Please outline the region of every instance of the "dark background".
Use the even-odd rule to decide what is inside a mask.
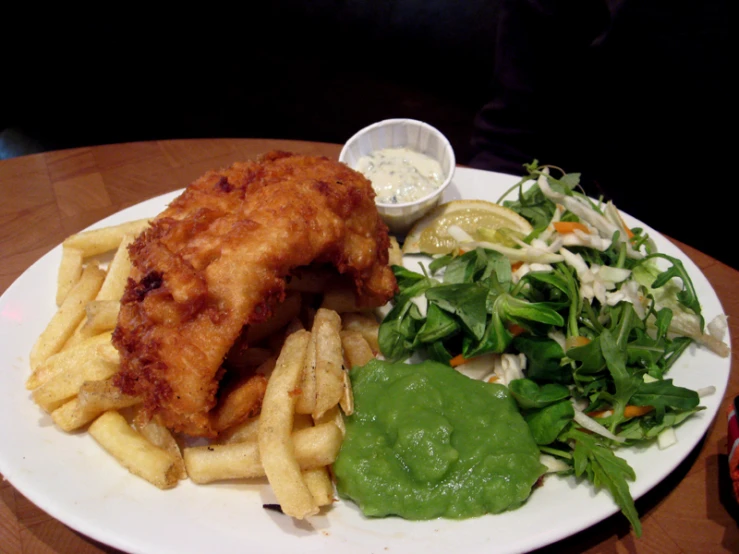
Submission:
[[[47,9],[9,7],[3,20],[0,101],[0,158],[46,150],[96,144],[170,138],[245,137],[301,139],[342,143],[364,125],[389,117],[410,117],[427,121],[449,136],[460,164],[513,173],[533,159],[582,173],[586,192],[613,199],[620,208],[664,232],[737,267],[739,260],[733,239],[733,106],[728,102],[734,56],[729,57],[728,1],[689,2],[677,0],[466,0],[383,0],[372,2],[356,0],[277,0],[268,3],[218,4],[178,4],[167,11],[157,6],[109,5],[51,14]]]
[[[20,39],[10,62],[22,61],[22,74],[2,93],[11,96],[3,117],[6,124],[46,149],[132,140],[202,137],[249,137],[303,139],[342,143],[363,126],[386,117],[416,117],[440,128],[452,139],[462,161],[469,159],[473,116],[485,100],[495,46],[498,1],[470,0],[466,2],[434,1],[278,0],[248,3],[238,8],[199,5],[190,14],[182,3],[176,16],[148,12],[140,17],[112,12],[110,17],[48,19]]]

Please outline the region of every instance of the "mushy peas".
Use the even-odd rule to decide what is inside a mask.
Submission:
[[[418,364],[391,363],[374,359],[364,366],[351,369],[351,376],[355,403],[354,414],[346,419],[346,436],[334,466],[338,494],[357,503],[366,516],[396,515],[413,521],[441,517],[460,519],[501,512],[518,507],[529,497],[532,488],[546,468],[539,462],[539,451],[508,390],[503,386],[470,379],[448,366],[429,361]]]

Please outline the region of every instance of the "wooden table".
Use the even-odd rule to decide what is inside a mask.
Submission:
[[[209,169],[226,166],[237,160],[249,159],[269,150],[279,149],[338,158],[340,145],[291,141],[242,139],[209,139],[147,142],[74,149],[27,156],[0,162],[0,293],[4,291],[25,269],[68,236],[104,217],[145,199],[183,187]],[[733,397],[739,394],[739,379],[733,371],[722,410],[704,439],[687,459],[659,485],[636,503],[643,523],[643,538],[635,539],[622,515],[618,514],[585,531],[547,548],[542,552],[739,552],[738,509],[731,496],[726,467],[726,408]],[[117,551],[86,538],[38,509],[4,479],[0,485],[0,553],[93,553]],[[701,269],[714,287],[728,315],[734,353],[739,334],[739,272],[684,244],[677,244]],[[736,365],[736,354],[732,354],[732,366]]]

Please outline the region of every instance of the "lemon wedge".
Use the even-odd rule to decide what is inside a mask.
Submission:
[[[532,227],[527,220],[515,212],[498,204],[482,200],[454,200],[439,206],[415,223],[407,235],[402,250],[404,254],[420,253],[437,254],[446,254],[454,251],[460,247],[460,242],[451,235],[448,229],[453,226],[462,230],[474,240],[491,242],[507,246],[516,246],[514,238],[522,239],[532,231]]]

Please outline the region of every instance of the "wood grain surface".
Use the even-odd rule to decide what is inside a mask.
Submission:
[[[0,161],[0,294],[34,262],[70,235],[113,213],[144,200],[183,187],[209,169],[220,168],[274,149],[338,158],[341,146],[333,144],[259,139],[198,139],[121,144],[57,151]],[[572,537],[540,550],[547,553],[571,552],[608,553],[708,553],[739,552],[738,511],[736,501],[732,498],[727,468],[726,409],[732,398],[739,394],[739,378],[735,372],[739,329],[739,272],[682,243],[676,243],[704,272],[716,291],[729,318],[732,341],[732,373],[720,413],[703,440],[674,472],[636,503],[643,523],[643,536],[637,539],[620,513]],[[37,508],[3,478],[0,482],[0,554],[119,552],[77,533]]]

